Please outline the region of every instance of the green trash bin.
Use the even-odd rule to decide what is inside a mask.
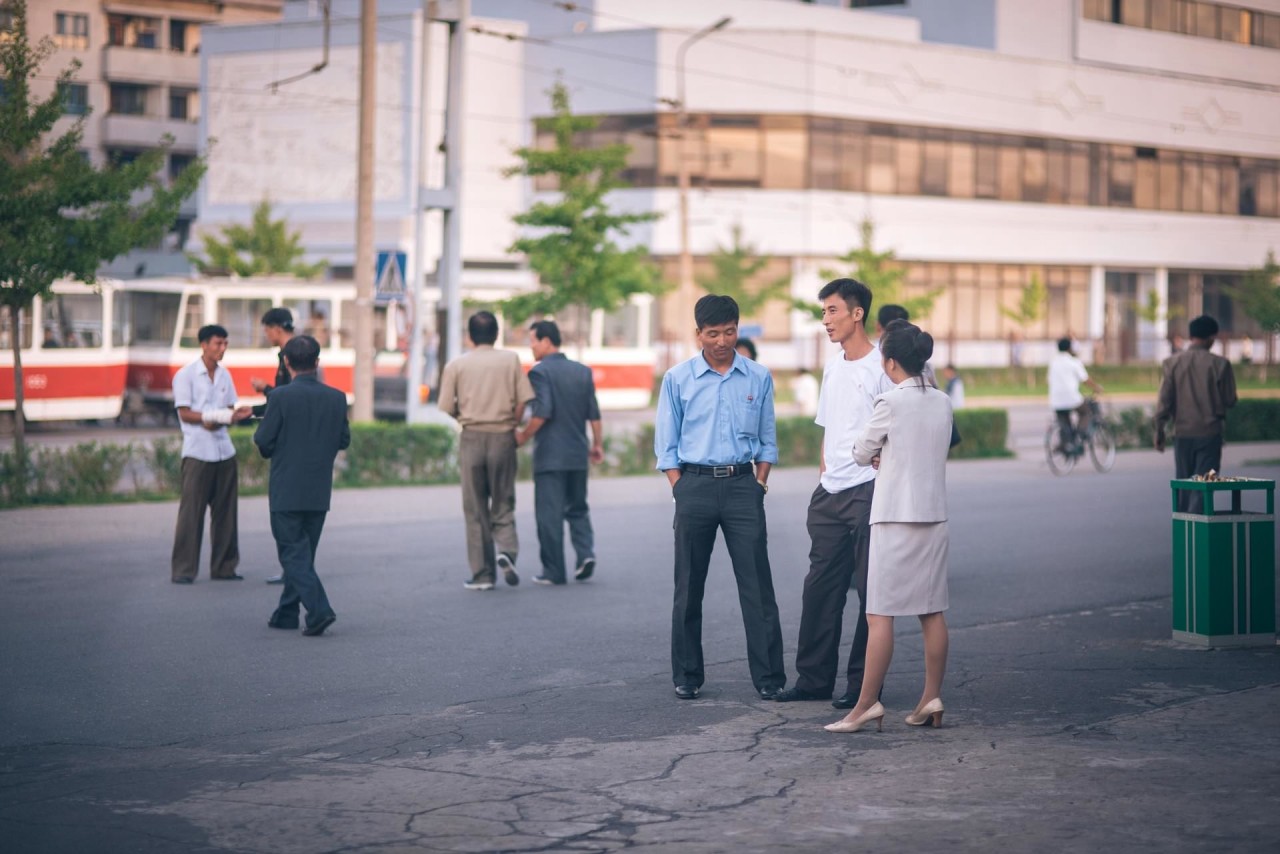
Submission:
[[[1274,481],[1252,477],[1218,481],[1172,479],[1173,502],[1172,633],[1175,640],[1208,647],[1268,646],[1276,643],[1275,577]],[[1178,495],[1184,491],[1200,493],[1204,500],[1201,514],[1178,512]],[[1242,510],[1244,492],[1265,491],[1265,513]],[[1232,505],[1229,511],[1215,510],[1215,495],[1229,491]]]

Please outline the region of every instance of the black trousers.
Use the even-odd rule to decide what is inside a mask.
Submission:
[[[276,541],[279,561],[283,570],[284,586],[272,620],[282,625],[296,624],[299,616],[299,606],[306,607],[306,625],[312,626],[333,613],[324,588],[315,570],[314,559],[327,513],[323,511],[300,511],[280,512],[272,511],[270,517],[272,534]]]
[[[873,481],[833,494],[819,485],[811,497],[806,527],[811,538],[810,569],[804,581],[801,623],[796,656],[796,688],[826,697],[834,693],[845,604],[852,580],[858,594],[859,610],[846,672],[850,689],[857,690],[861,685],[868,639],[866,612],[866,591],[870,533],[870,514],[874,485]]]
[[[1209,437],[1175,438],[1173,444],[1176,478],[1183,479],[1205,474],[1211,470],[1220,471],[1223,442],[1222,435]],[[1178,508],[1180,512],[1199,514],[1203,512],[1203,496],[1198,492],[1178,491]]]
[[[564,528],[567,523],[578,566],[588,558],[594,557],[594,540],[587,499],[588,470],[534,472],[535,516],[540,549],[542,575],[556,583],[564,583],[566,579],[564,547]]]
[[[756,689],[784,686],[786,681],[780,623],[769,564],[763,488],[749,475],[717,478],[685,472],[675,484],[675,586],[672,619],[672,672],[674,684],[702,686],[705,677],[702,647],[702,604],[709,564],[718,529],[723,532],[735,575],[746,636],[749,670]]]

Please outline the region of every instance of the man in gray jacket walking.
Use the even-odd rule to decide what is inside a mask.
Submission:
[[[601,419],[591,369],[560,354],[561,334],[554,321],[542,320],[530,326],[530,345],[537,362],[528,375],[536,396],[532,416],[525,429],[515,432],[518,446],[536,436],[533,458],[535,490],[535,514],[539,540],[542,572],[534,578],[535,584],[565,585],[564,526],[567,521],[576,557],[575,580],[586,581],[593,575],[596,563],[593,536],[587,501],[588,465],[603,460]],[[590,445],[584,426],[590,424]]]

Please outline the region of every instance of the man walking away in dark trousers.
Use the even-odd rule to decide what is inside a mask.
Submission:
[[[567,358],[560,352],[561,334],[554,321],[542,320],[530,326],[530,346],[537,363],[527,374],[536,396],[528,425],[515,433],[518,446],[536,436],[533,458],[535,509],[542,569],[533,582],[546,585],[565,585],[564,527],[567,520],[576,558],[575,580],[586,581],[593,575],[596,563],[592,528],[587,501],[588,465],[603,460],[602,425],[591,368]],[[583,427],[590,424],[590,444]]]
[[[672,618],[672,674],[678,699],[697,699],[705,677],[702,644],[702,601],[717,529],[722,530],[732,563],[747,640],[748,663],[752,681],[761,699],[773,699],[785,684],[782,637],[768,554],[764,501],[770,469],[778,460],[772,377],[767,369],[735,352],[739,314],[737,303],[729,296],[707,295],[695,304],[696,335],[702,352],[670,369],[663,378],[655,426],[656,467],[667,475],[675,503],[675,585]]]
[[[1216,319],[1203,314],[1190,322],[1191,345],[1185,350],[1166,359],[1162,365],[1163,374],[1155,417],[1154,447],[1162,453],[1166,444],[1165,423],[1172,420],[1174,427],[1175,477],[1183,479],[1220,470],[1226,410],[1236,404],[1238,398],[1233,372],[1228,360],[1211,352],[1219,327]],[[1180,489],[1178,493],[1178,511],[1198,514],[1203,511],[1202,495]]]
[[[320,348],[314,337],[300,335],[287,341],[282,349],[292,382],[274,389],[265,416],[253,438],[263,457],[270,459],[269,504],[272,530],[284,576],[284,587],[277,607],[267,625],[282,629],[298,629],[300,605],[307,611],[304,635],[320,636],[336,619],[315,568],[315,555],[331,500],[334,461],[338,452],[350,444],[346,395],[320,383],[316,377]]]

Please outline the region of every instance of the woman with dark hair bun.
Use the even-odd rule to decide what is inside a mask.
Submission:
[[[925,647],[925,686],[920,700],[905,721],[911,726],[940,725],[944,708],[940,695],[948,651],[948,635],[944,613],[948,606],[947,569],[948,546],[945,465],[952,438],[952,407],[947,394],[927,384],[920,374],[933,351],[933,337],[907,321],[895,321],[888,326],[880,342],[884,371],[897,387],[877,397],[873,414],[854,446],[854,459],[860,464],[877,466],[878,472],[870,513],[871,531],[867,594],[869,636],[863,682],[858,702],[846,718],[825,728],[833,732],[855,732],[874,721],[880,730],[885,711],[878,699],[893,652],[893,620],[895,616],[919,616]]]

